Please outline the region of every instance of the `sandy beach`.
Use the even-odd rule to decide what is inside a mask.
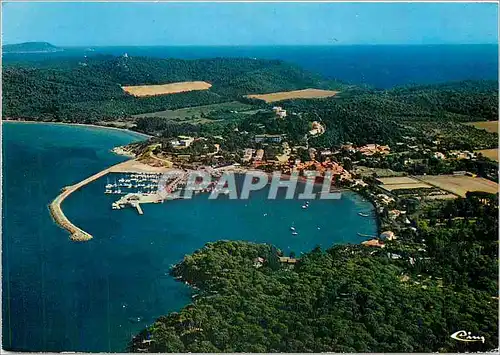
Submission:
[[[94,128],[102,129],[106,129],[120,131],[137,135],[147,139],[148,139],[154,136],[134,131],[127,129],[112,127],[99,125],[89,124],[72,123],[60,122],[40,121],[26,120],[6,119],[2,119],[2,124],[5,122],[13,123],[34,124],[48,124],[63,125],[76,126]]]

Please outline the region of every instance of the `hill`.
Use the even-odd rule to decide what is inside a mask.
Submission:
[[[192,60],[99,56],[81,61],[64,59],[48,61],[41,66],[35,67],[15,65],[6,67],[3,73],[4,117],[80,122],[92,122],[97,120],[126,118],[132,115],[178,108],[211,104],[236,100],[252,102],[242,96],[249,94],[296,90],[314,87],[321,89],[337,89],[341,87],[339,83],[324,80],[319,76],[279,60],[257,60],[245,58],[220,58]],[[188,92],[171,95],[137,98],[124,92],[120,86],[165,84],[184,81],[204,81],[213,85],[209,90]]]
[[[64,51],[64,49],[53,45],[47,42],[25,42],[23,43],[14,44],[6,45],[2,46],[3,53],[44,53],[57,52]]]
[[[332,352],[339,353],[368,352],[478,352],[498,347],[498,318],[496,294],[498,287],[498,273],[497,266],[498,196],[490,194],[468,194],[464,199],[460,198],[422,211],[422,220],[418,221],[419,233],[403,232],[398,240],[386,244],[385,250],[375,250],[359,245],[336,245],[324,251],[317,247],[289,264],[280,260],[281,253],[269,245],[230,241],[220,241],[210,244],[186,257],[171,269],[171,275],[195,287],[193,300],[181,310],[160,317],[132,340],[129,350],[136,352],[248,352],[269,353]],[[465,343],[456,341],[449,336],[458,330],[464,329],[485,337],[485,342]],[[431,227],[423,220],[431,216],[438,216],[448,222]],[[427,240],[425,256],[411,247],[423,239]],[[475,250],[483,250],[479,258]]]

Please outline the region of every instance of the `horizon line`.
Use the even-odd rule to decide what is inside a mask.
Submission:
[[[29,41],[10,43],[2,43],[2,46],[15,45],[33,43],[47,43],[57,47],[75,48],[90,47],[98,48],[101,47],[292,47],[296,46],[305,47],[324,47],[328,46],[332,47],[349,46],[425,46],[448,45],[499,45],[499,42],[487,42],[461,43],[455,42],[425,43],[346,43],[342,43],[294,44],[100,44],[96,45],[88,44],[57,44],[47,41],[38,41]]]

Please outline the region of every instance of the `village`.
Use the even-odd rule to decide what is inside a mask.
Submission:
[[[137,156],[138,160],[148,165],[185,170],[214,169],[220,170],[229,169],[239,172],[251,170],[261,170],[269,173],[279,171],[284,175],[297,174],[305,179],[311,171],[321,180],[327,173],[332,175],[331,187],[333,191],[347,188],[357,192],[372,203],[379,221],[379,235],[359,235],[366,239],[362,244],[374,248],[384,248],[388,242],[395,242],[401,234],[413,233],[417,230],[414,216],[415,206],[429,204],[437,201],[465,197],[468,191],[475,191],[495,193],[499,190],[493,171],[485,174],[492,174],[492,180],[479,176],[475,173],[464,170],[455,170],[429,174],[426,171],[440,164],[460,165],[461,161],[474,162],[479,156],[476,152],[445,149],[439,139],[429,140],[418,140],[414,137],[403,136],[401,141],[391,145],[374,143],[358,145],[348,142],[336,147],[326,148],[313,147],[313,140],[324,133],[328,128],[320,121],[311,121],[303,145],[293,145],[285,134],[256,133],[235,129],[233,134],[244,137],[250,145],[235,149],[225,149],[227,137],[217,136],[198,137],[186,135],[182,135],[150,145]],[[276,121],[282,121],[302,114],[288,112],[281,107],[276,106],[271,109]],[[424,251],[426,245],[420,245],[417,250]],[[258,124],[259,129],[265,128],[263,124]],[[399,254],[395,254],[390,257],[397,258]]]

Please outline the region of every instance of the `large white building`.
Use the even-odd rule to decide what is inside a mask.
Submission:
[[[274,107],[273,108],[274,113],[275,111],[276,116],[283,119],[284,118],[288,115],[287,114],[286,110],[282,109],[282,107],[276,106]]]

